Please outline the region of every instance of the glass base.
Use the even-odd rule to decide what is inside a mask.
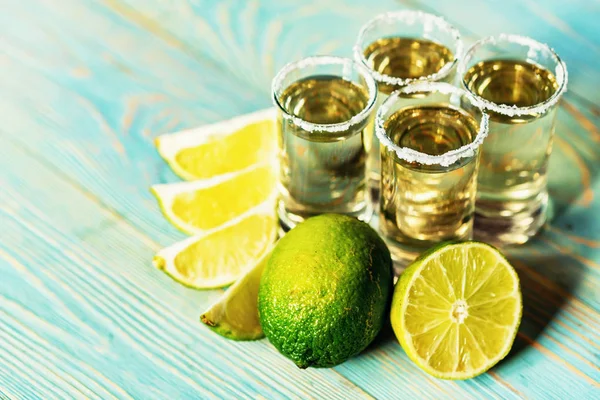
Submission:
[[[384,239],[390,251],[391,256],[393,263],[394,273],[394,277],[398,277],[422,252],[427,249],[415,249],[406,247],[399,244],[388,239]]]
[[[457,238],[454,240],[442,240],[436,243],[426,242],[419,246],[412,246],[406,243],[400,243],[388,237],[382,236],[390,252],[394,268],[394,275],[397,277],[411,264],[422,254],[433,247],[445,242],[453,242],[470,240],[471,236],[471,229],[467,237],[461,238]]]
[[[379,212],[380,189],[380,175],[374,176],[373,175],[369,177],[368,186],[371,201],[373,210],[377,213]]]
[[[281,229],[286,232],[294,228],[299,223],[310,217],[327,213],[336,213],[332,211],[320,213],[302,214],[304,215],[293,213],[287,210],[283,201],[279,200],[277,210]],[[351,216],[368,223],[373,215],[373,208],[370,199],[368,199],[356,209],[351,212],[337,212],[340,214]]]
[[[474,239],[480,241],[492,244],[499,247],[509,245],[524,244],[537,234],[547,221],[549,204],[547,192],[541,195],[541,200],[535,208],[517,214],[509,215],[502,215],[505,213],[497,210],[503,210],[503,203],[479,202],[476,205],[474,224]]]

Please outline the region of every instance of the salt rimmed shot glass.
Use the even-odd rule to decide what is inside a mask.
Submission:
[[[390,93],[415,82],[428,81],[452,82],[455,77],[456,67],[463,50],[463,45],[459,31],[441,17],[420,11],[405,10],[381,14],[368,22],[361,28],[354,49],[354,59],[368,68],[378,84],[379,95],[377,108]],[[379,143],[370,126],[368,139],[369,155],[368,166],[370,183],[376,195],[379,187],[380,165]]]
[[[388,243],[394,260],[400,265],[409,263],[422,251],[442,241],[471,239],[472,233],[479,149],[487,134],[488,126],[488,117],[467,92],[446,83],[435,83],[423,82],[410,85],[391,94],[379,108],[376,118],[376,134],[380,142],[381,158],[381,184],[379,229]]]
[[[476,206],[475,235],[477,239],[501,245],[523,243],[536,234],[546,221],[548,200],[547,185],[547,169],[552,147],[558,101],[567,88],[567,72],[566,65],[551,48],[530,38],[516,35],[503,34],[498,36],[485,38],[475,43],[466,53],[459,66],[459,75],[465,88],[473,94],[477,103],[485,109],[490,118],[489,136],[482,148],[478,181],[478,193]]]
[[[324,213],[337,213],[349,215],[367,221],[372,216],[372,208],[367,189],[365,164],[367,157],[364,132],[376,103],[377,87],[367,68],[350,59],[327,56],[314,56],[286,65],[275,77],[272,84],[273,101],[278,109],[278,130],[280,169],[279,178],[279,199],[278,211],[281,224],[284,229],[289,229],[308,217]]]

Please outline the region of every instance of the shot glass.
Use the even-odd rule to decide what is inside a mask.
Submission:
[[[548,202],[547,181],[547,169],[552,147],[558,101],[567,88],[567,72],[566,65],[551,48],[530,38],[514,35],[503,34],[498,36],[485,38],[475,43],[466,53],[459,66],[459,75],[465,88],[473,94],[477,103],[485,109],[490,119],[489,136],[482,148],[476,205],[475,238],[500,245],[524,243],[538,232],[546,220]]]
[[[339,213],[353,216],[366,221],[372,216],[371,202],[368,197],[365,166],[367,158],[364,132],[376,102],[377,87],[367,68],[350,59],[326,56],[315,56],[285,65],[272,82],[273,101],[278,109],[278,130],[280,169],[279,178],[279,190],[280,196],[278,211],[283,230],[290,229],[305,218],[323,213]]]
[[[422,82],[407,86],[391,94],[379,108],[376,118],[376,134],[380,142],[381,160],[381,185],[379,227],[398,266],[406,265],[424,250],[440,242],[451,240],[466,240],[471,238],[477,181],[479,149],[487,134],[488,118],[481,108],[474,103],[466,91],[445,83]]]
[[[368,68],[378,84],[379,94],[377,108],[390,93],[412,83],[420,81],[432,81],[452,82],[455,77],[456,66],[463,49],[459,31],[439,16],[418,11],[406,10],[381,14],[368,22],[361,29],[354,47],[354,59]],[[380,174],[380,160],[379,143],[373,132],[374,128],[371,124],[367,142],[369,154],[368,165],[368,177],[375,201],[378,195]]]

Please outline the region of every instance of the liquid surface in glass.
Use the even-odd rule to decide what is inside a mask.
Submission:
[[[414,79],[431,75],[438,72],[446,63],[451,62],[454,58],[452,51],[442,44],[424,39],[397,37],[388,37],[379,39],[373,42],[364,50],[364,54],[371,68],[379,73],[398,78],[407,79]],[[399,88],[379,83],[379,91],[388,94]]]

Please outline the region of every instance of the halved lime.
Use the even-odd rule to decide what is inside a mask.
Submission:
[[[268,260],[270,250],[259,260],[255,267],[249,270],[230,287],[227,290],[218,301],[214,304],[205,312],[200,317],[201,321],[218,334],[232,340],[256,340],[264,337],[263,331],[260,325],[257,306],[259,285],[264,268]]]
[[[396,335],[406,353],[418,366],[431,375],[445,379],[465,379],[474,377],[486,371],[507,355],[513,343],[520,323],[522,311],[522,299],[518,277],[514,269],[497,249],[484,243],[474,242],[444,244],[425,253],[405,270],[395,288],[391,312],[391,322]]]

